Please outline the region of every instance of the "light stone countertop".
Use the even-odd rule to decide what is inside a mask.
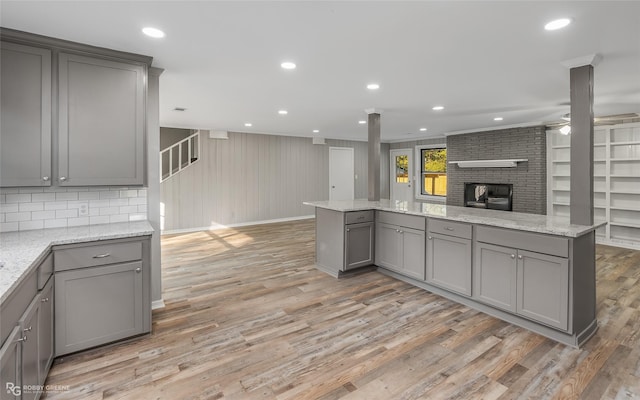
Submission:
[[[384,198],[379,201],[360,200],[333,201],[321,201],[303,202],[306,205],[343,212],[366,210],[378,210],[409,214],[469,223],[540,233],[569,237],[579,237],[607,223],[600,223],[588,226],[571,224],[568,218],[533,214],[445,205],[441,203],[429,203],[406,201],[392,201]]]
[[[43,229],[15,232],[0,233],[0,303],[4,302],[8,296],[33,269],[37,267],[39,263],[53,246],[67,244],[151,235],[154,231],[148,221],[129,222],[62,228]]]

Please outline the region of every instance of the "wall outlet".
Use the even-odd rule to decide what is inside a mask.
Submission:
[[[88,203],[86,202],[84,202],[79,204],[78,213],[79,216],[88,216],[89,213],[88,208]]]

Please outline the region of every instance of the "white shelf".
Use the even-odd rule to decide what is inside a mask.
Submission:
[[[613,162],[624,161],[629,161],[636,162],[640,161],[640,158],[634,157],[632,158],[612,158],[609,160]]]
[[[632,223],[611,222],[609,222],[609,225],[614,226],[627,227],[632,228],[636,228],[640,229],[640,223],[636,224]]]
[[[450,161],[447,163],[452,164],[457,164],[459,168],[511,168],[516,167],[518,162],[525,162],[529,159],[503,159],[495,160],[472,160]]]
[[[640,141],[623,141],[621,142],[611,142],[610,145],[613,146],[632,145],[640,145]]]

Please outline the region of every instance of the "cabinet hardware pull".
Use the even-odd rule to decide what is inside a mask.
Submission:
[[[512,259],[515,259],[515,254],[512,254],[510,255]]]
[[[41,299],[41,302],[48,302],[49,300],[49,298],[45,298]]]
[[[32,326],[27,327],[29,328],[23,329],[23,332],[28,332],[32,331]]]
[[[103,253],[105,254],[101,254],[93,256],[93,258],[97,259],[101,258],[105,258],[110,256],[110,253]]]
[[[137,268],[135,269],[136,273],[140,273],[141,272],[141,268]]]
[[[399,233],[403,234],[404,233],[401,229],[399,232]]]
[[[522,255],[518,255],[518,259],[522,259],[524,257]]]
[[[448,231],[452,231],[455,229],[450,227],[445,227],[444,229]]]
[[[432,236],[428,236],[428,239],[431,240],[433,239]]]
[[[16,342],[25,342],[29,339],[28,338],[25,334],[23,337],[16,340]]]
[[[347,228],[346,231],[349,232],[350,232],[350,228]]]
[[[43,181],[49,181],[49,177],[47,176],[43,176]]]
[[[62,182],[63,182],[67,180],[68,179],[64,176],[63,176],[58,179]]]

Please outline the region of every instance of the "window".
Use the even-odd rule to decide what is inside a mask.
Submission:
[[[418,153],[420,162],[420,192],[416,194],[418,198],[428,198],[432,196],[445,197],[447,193],[447,177],[446,173],[447,163],[447,150],[445,145],[437,145],[435,146],[418,146],[416,152]]]

